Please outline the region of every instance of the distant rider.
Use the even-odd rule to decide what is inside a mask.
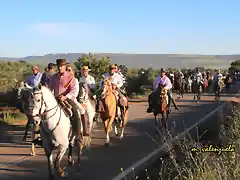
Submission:
[[[32,69],[33,74],[29,76],[27,80],[26,79],[26,83],[30,86],[33,87],[37,86],[40,82],[42,77],[42,73],[39,72],[39,68],[36,66],[35,65]]]
[[[160,84],[166,86],[164,87],[167,91],[168,99],[168,111],[170,112],[171,103],[173,103],[175,107],[176,110],[179,110],[178,106],[177,106],[175,101],[173,97],[172,99],[172,95],[171,91],[172,85],[170,80],[166,75],[166,71],[165,69],[161,69],[161,75],[157,76],[154,82],[153,87],[153,92],[149,95],[148,99],[149,107],[147,110],[148,113],[151,113],[153,111],[152,102],[152,97],[155,92],[159,86]]]
[[[48,66],[47,70],[44,72],[41,78],[41,79],[40,83],[45,86],[48,87],[50,86],[51,82],[51,78],[54,74],[55,72],[54,68],[54,64],[53,63],[49,63]]]

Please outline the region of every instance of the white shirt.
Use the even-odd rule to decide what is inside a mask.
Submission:
[[[114,75],[110,76],[109,72],[108,72],[103,75],[105,79],[107,79],[111,77],[111,81],[113,83],[119,88],[121,88],[123,85],[123,81],[121,77],[118,73],[114,73],[112,74]],[[102,88],[103,79],[102,81],[101,79],[100,84],[100,88]]]
[[[42,73],[39,72],[35,75],[33,74],[28,77],[27,81],[26,81],[29,86],[33,87],[37,86],[40,82],[42,77]]]
[[[161,76],[157,76],[155,80],[153,85],[153,89],[154,91],[158,88],[159,84],[165,85],[165,89],[168,90],[169,90],[173,87],[172,86],[170,79],[165,75],[161,78]]]
[[[96,87],[96,85],[94,77],[90,75],[89,74],[86,78],[85,76],[80,77],[80,83],[83,82],[87,84],[90,89],[95,89]]]
[[[201,72],[198,72],[194,74],[194,81],[200,82],[202,80],[202,76]]]

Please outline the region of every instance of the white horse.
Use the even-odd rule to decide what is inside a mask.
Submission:
[[[43,143],[43,147],[48,160],[49,179],[51,180],[55,179],[54,166],[61,177],[67,177],[68,175],[63,168],[60,167],[61,160],[65,153],[69,145],[69,137],[71,126],[69,119],[59,105],[51,91],[46,87],[39,85],[32,89],[32,96],[28,100],[28,108],[29,106],[28,115],[36,119],[41,119],[40,132]],[[53,149],[57,149],[58,151],[55,162],[53,164]]]
[[[89,133],[90,135],[93,127],[93,122],[96,112],[96,101],[89,96],[93,96],[92,92],[91,91],[86,83],[80,83],[80,87],[79,90],[80,88],[79,95],[80,101],[83,105],[84,106],[85,106],[87,115],[88,117],[89,129]]]
[[[31,151],[31,155],[34,156],[35,156],[35,145],[33,141],[38,137],[37,132],[39,129],[40,119],[36,119],[34,120],[29,116],[28,115],[28,109],[26,100],[31,96],[31,93],[32,87],[28,85],[28,84],[24,82],[20,82],[18,85],[17,90],[17,99],[21,101],[21,105],[23,108],[23,110],[27,117],[28,118],[27,123],[25,127],[25,131],[23,139],[23,141],[27,141],[26,140],[28,133],[28,131],[31,130],[32,134],[31,141],[32,139]]]

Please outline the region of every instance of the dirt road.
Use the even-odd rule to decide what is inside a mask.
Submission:
[[[95,129],[94,128],[92,149],[83,152],[82,168],[80,170],[76,167],[67,167],[67,171],[69,172],[69,179],[76,180],[74,179],[95,180],[110,180],[120,172],[120,168],[126,168],[152,151],[162,143],[156,144],[153,140],[153,134],[155,133],[153,117],[152,114],[145,113],[147,107],[147,103],[140,103],[130,105],[129,121],[126,130],[124,139],[120,141],[113,133],[111,137],[112,146],[108,148],[104,147],[104,132],[102,127]],[[42,148],[37,148],[37,156],[34,157],[30,156],[30,149],[29,145],[21,145],[14,143],[16,144],[0,144],[0,179],[36,179],[47,179],[47,164],[46,157],[44,156]],[[199,104],[192,100],[192,96],[188,95],[183,99],[177,102],[181,109],[178,111],[174,111],[169,120],[170,123],[174,121],[176,122],[176,132],[181,132],[185,128],[190,126],[223,103],[223,102],[230,97],[222,97],[222,102],[218,103],[213,100],[214,96],[203,96],[202,100]],[[22,132],[14,132],[13,136],[16,136],[15,141],[19,141]],[[62,165],[67,166],[67,158],[65,157]]]

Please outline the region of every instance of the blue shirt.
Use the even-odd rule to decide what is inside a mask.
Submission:
[[[33,87],[37,86],[40,82],[42,77],[42,73],[38,72],[37,75],[32,74],[32,75],[29,76],[26,82],[27,82],[29,86]]]

